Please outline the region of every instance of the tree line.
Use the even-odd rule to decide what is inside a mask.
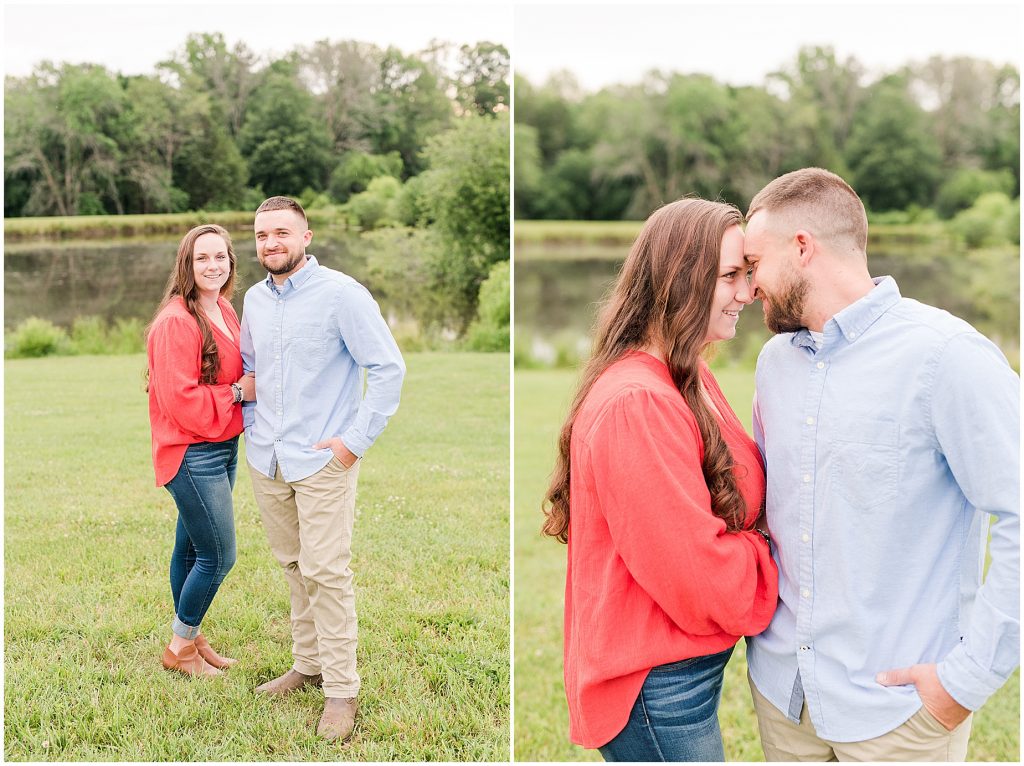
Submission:
[[[1020,197],[1020,77],[1018,69],[967,57],[934,57],[922,63],[911,63],[869,81],[866,68],[852,56],[841,61],[830,47],[806,47],[788,66],[768,76],[762,86],[729,86],[707,75],[652,71],[638,83],[609,86],[592,93],[583,92],[570,72],[562,72],[539,85],[515,76],[515,213],[520,219],[644,219],[656,206],[689,193],[728,200],[743,208],[764,184],[787,171],[808,166],[827,167],[850,181],[871,212],[929,209],[948,219],[986,193]]]
[[[270,195],[326,195],[331,202],[344,203],[381,175],[404,181],[426,170],[424,151],[430,139],[455,126],[460,118],[473,114],[493,118],[509,106],[509,56],[504,46],[487,42],[461,46],[438,42],[426,50],[411,54],[358,41],[322,41],[294,49],[277,60],[263,61],[242,42],[229,48],[221,34],[191,34],[179,51],[148,75],[126,76],[97,65],[43,62],[27,77],[5,79],[5,216],[30,216],[181,212],[191,210],[248,209]]]

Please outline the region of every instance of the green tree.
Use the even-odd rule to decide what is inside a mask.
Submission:
[[[250,183],[260,185],[268,195],[296,195],[309,186],[318,192],[326,188],[330,164],[331,137],[322,121],[317,118],[314,98],[288,72],[283,64],[277,71],[271,70],[251,98],[247,116],[239,138],[241,151],[248,165]]]
[[[903,209],[912,204],[926,206],[931,203],[939,179],[941,158],[939,146],[929,128],[928,117],[907,91],[905,78],[891,75],[872,86],[856,121],[847,146],[847,160],[852,172],[852,184],[869,208],[876,211]]]
[[[5,176],[13,175],[30,188],[22,213],[30,215],[72,215],[104,212],[108,204],[111,212],[124,212],[117,184],[121,151],[118,140],[123,131],[120,121],[125,105],[123,92],[117,81],[102,67],[91,65],[54,65],[44,62],[27,79],[8,78],[5,91]]]
[[[174,160],[174,184],[188,195],[188,208],[193,209],[230,209],[241,207],[249,173],[246,163],[213,105],[205,97],[189,103],[186,112],[188,116],[188,134]]]
[[[401,178],[403,166],[401,156],[396,152],[391,152],[386,155],[375,155],[360,151],[349,151],[342,155],[330,176],[329,189],[332,198],[339,202],[346,202],[352,195],[366,190],[369,183],[375,178],[382,176]]]
[[[380,106],[377,94],[381,86],[381,75],[384,52],[374,44],[350,40],[335,42],[320,40],[310,46],[298,49],[299,77],[311,93],[316,94],[323,120],[332,138],[335,152],[368,152],[372,149],[371,134],[373,125],[378,122]]]
[[[541,217],[534,212],[540,210],[537,197],[541,188],[542,174],[539,149],[537,144],[538,132],[537,127],[516,121],[514,128],[515,135],[514,172],[514,213],[516,218],[527,218]]]
[[[229,49],[221,33],[189,34],[182,49],[170,60],[160,63],[157,67],[177,76],[183,91],[192,94],[204,93],[208,95],[216,108],[211,112],[224,118],[226,127],[232,137],[238,138],[245,120],[248,103],[258,84],[258,77],[255,70],[257,57],[244,43],[238,42],[233,48]]]
[[[502,45],[489,42],[480,42],[475,45],[463,45],[460,49],[456,77],[458,100],[464,109],[474,111],[482,115],[493,114],[499,108],[509,106],[509,84],[510,62],[508,50]]]
[[[507,114],[499,114],[493,119],[470,115],[458,119],[452,129],[429,139],[423,155],[430,167],[423,175],[424,202],[442,245],[433,264],[434,283],[449,307],[460,328],[464,329],[475,312],[479,288],[494,263],[509,259],[509,122]]]
[[[452,106],[445,92],[446,82],[435,64],[414,55],[406,55],[396,48],[388,48],[382,57],[379,89],[376,94],[377,107],[374,124],[368,127],[368,133],[375,154],[386,154],[395,150],[400,154],[406,175],[416,175],[425,168],[421,153],[428,138],[444,130],[452,118]]]
[[[865,74],[863,66],[853,56],[839,62],[832,47],[826,46],[805,46],[800,49],[792,65],[768,76],[770,86],[782,86],[791,109],[802,113],[798,123],[804,130],[802,137],[810,156],[799,164],[827,167],[842,175],[845,169],[841,164],[845,147],[857,114],[866,95],[860,83]]]

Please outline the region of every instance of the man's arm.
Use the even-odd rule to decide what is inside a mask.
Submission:
[[[335,316],[342,339],[357,364],[366,370],[366,390],[353,423],[340,437],[340,445],[336,444],[338,437],[320,442],[315,448],[331,447],[346,466],[350,464],[339,447],[352,455],[352,462],[363,455],[384,429],[390,417],[397,410],[406,367],[397,345],[374,299],[362,285],[353,282],[341,289],[335,311]]]
[[[937,442],[956,481],[970,505],[993,516],[989,546],[991,561],[985,581],[976,593],[967,630],[960,643],[938,665],[920,665],[879,675],[880,683],[895,684],[915,683],[930,712],[950,729],[979,707],[1003,684],[1019,663],[1019,474],[1019,380],[995,346],[978,333],[966,333],[953,339],[947,346],[937,367],[931,412]]]

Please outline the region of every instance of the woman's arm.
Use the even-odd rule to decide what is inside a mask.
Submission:
[[[727,532],[725,522],[711,513],[710,496],[701,468],[702,440],[695,420],[683,401],[639,389],[624,392],[606,411],[586,440],[593,486],[616,549],[633,578],[681,629],[699,636],[723,631],[733,635],[753,635],[766,628],[775,610],[777,599],[777,571],[766,541],[756,531]]]
[[[199,384],[201,333],[193,320],[169,316],[153,326],[150,337],[150,385],[161,411],[180,429],[203,439],[214,438],[222,434],[230,423],[235,411],[234,394],[230,384]]]

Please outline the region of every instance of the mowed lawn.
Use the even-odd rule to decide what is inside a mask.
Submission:
[[[218,679],[192,679],[163,670],[159,661],[173,618],[167,571],[177,513],[168,492],[154,487],[142,356],[12,360],[5,363],[5,755],[8,760],[255,761],[450,761],[508,760],[509,754],[509,395],[508,354],[407,354],[408,373],[400,409],[366,459],[360,474],[353,553],[360,631],[361,706],[354,735],[346,744],[328,744],[314,737],[323,697],[312,689],[277,699],[254,695],[253,688],[290,668],[289,600],[285,580],[266,543],[242,453],[234,496],[239,556],[202,625],[216,648],[241,662]]]
[[[562,676],[562,618],[566,547],[539,533],[542,520],[540,505],[553,466],[556,438],[575,389],[577,373],[569,371],[518,370],[515,374],[515,701],[514,750],[517,761],[601,761],[598,751],[582,749],[568,742],[568,721]],[[1019,702],[1019,670],[975,717],[967,760],[1019,762],[1020,707]],[[746,675],[744,644],[741,640],[727,669],[720,713],[727,761],[763,761]],[[750,433],[750,406],[753,390],[753,372],[732,369],[716,372],[719,383]]]

